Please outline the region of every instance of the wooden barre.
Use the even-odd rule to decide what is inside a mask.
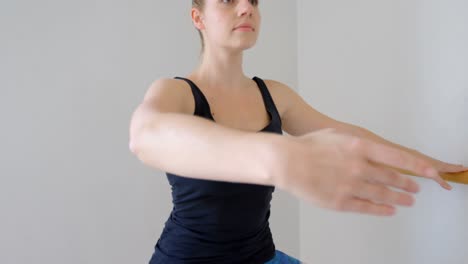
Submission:
[[[464,184],[468,184],[468,171],[464,171],[466,172],[454,173],[441,173],[442,178],[448,181]]]

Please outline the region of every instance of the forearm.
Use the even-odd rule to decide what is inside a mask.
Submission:
[[[279,135],[271,133],[260,133],[246,132],[229,128],[199,117],[173,113],[158,114],[158,118],[141,132],[136,140],[137,155],[143,163],[155,168],[178,175],[195,178],[224,181],[268,185],[273,185],[272,173],[271,168],[274,162],[275,154],[273,149],[277,147],[283,139]]]

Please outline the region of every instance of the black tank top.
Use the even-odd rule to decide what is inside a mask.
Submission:
[[[206,180],[185,177],[181,175],[166,173],[169,183],[172,187],[173,209],[155,246],[155,250],[149,264],[262,264],[273,258],[275,254],[275,247],[269,226],[270,204],[274,190],[273,186]],[[268,132],[283,134],[280,116],[264,81],[257,77],[253,78],[261,92],[266,110],[270,117],[270,123],[259,132]],[[191,80],[179,77],[174,78],[184,80],[190,85],[195,101],[195,115],[203,117],[213,121],[209,104],[201,91]],[[243,168],[239,168],[240,174]]]

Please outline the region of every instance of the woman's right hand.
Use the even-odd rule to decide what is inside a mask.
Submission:
[[[416,193],[420,190],[418,184],[407,176],[402,175],[386,166],[413,172],[417,175],[434,179],[440,183],[444,181],[436,172],[431,174],[427,169],[434,169],[431,164],[408,153],[397,149],[361,138],[345,134],[341,134],[331,129],[325,129],[297,137],[289,137],[287,147],[280,150],[279,161],[274,164],[274,182],[275,186],[291,193],[301,199],[320,207],[346,212],[355,212],[376,215],[393,215],[396,209],[394,205],[411,206],[414,202],[413,196],[407,193],[394,191],[388,187],[393,187],[412,193]]]

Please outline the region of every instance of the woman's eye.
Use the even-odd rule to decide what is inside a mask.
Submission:
[[[223,3],[226,4],[230,4],[234,2],[234,0],[219,0]],[[257,0],[249,0],[249,1],[253,6],[257,6],[259,1]]]

